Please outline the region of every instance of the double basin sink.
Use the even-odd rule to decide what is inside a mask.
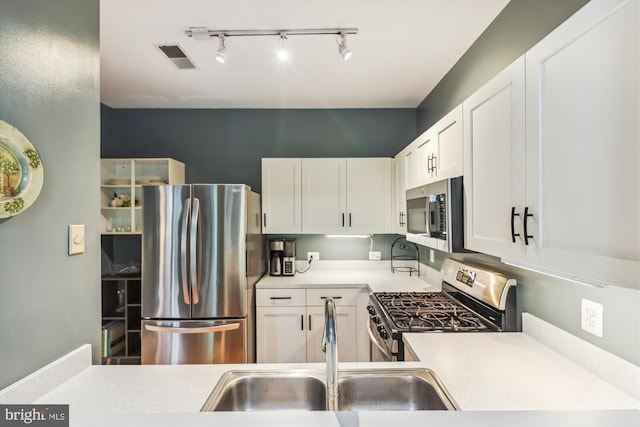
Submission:
[[[203,406],[201,411],[248,411],[271,410],[326,410],[325,370],[275,370],[273,371],[229,371],[224,374]],[[343,369],[339,370],[338,393],[338,411],[390,410],[455,410],[459,408],[439,380],[431,370],[422,368],[373,369]]]

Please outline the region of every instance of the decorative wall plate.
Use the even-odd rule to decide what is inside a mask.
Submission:
[[[43,167],[41,159],[37,151],[30,142],[18,129],[0,119],[0,218],[5,218],[17,215],[27,209],[37,198],[41,190],[43,182]]]

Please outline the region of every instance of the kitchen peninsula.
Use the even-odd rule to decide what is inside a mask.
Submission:
[[[374,412],[300,412],[286,411],[247,413],[199,413],[200,409],[223,373],[230,370],[325,369],[322,363],[224,365],[134,366],[91,366],[90,346],[84,346],[26,379],[0,391],[0,403],[71,404],[71,425],[260,425],[385,426],[393,422],[428,423],[442,425],[526,425],[637,426],[640,418],[638,394],[638,368],[526,313],[523,317],[523,332],[458,334],[405,334],[405,343],[418,361],[398,363],[341,362],[340,368],[424,367],[433,369],[460,407],[462,411]],[[368,290],[438,290],[435,270],[419,276],[398,275],[382,268],[349,270],[336,268],[340,263],[333,263],[330,270],[315,269],[312,274],[300,274],[291,279],[290,286],[360,286]],[[563,356],[561,346],[551,344],[554,339],[558,342],[580,343],[582,361]],[[604,372],[585,367],[585,357],[598,364],[605,364],[611,368]],[[275,286],[274,281],[284,281],[267,277],[257,288]],[[67,372],[51,382],[55,372],[62,369]]]

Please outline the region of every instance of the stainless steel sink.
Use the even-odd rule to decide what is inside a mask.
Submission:
[[[456,409],[455,404],[442,385],[432,372],[426,369],[418,370],[413,369],[407,370],[387,369],[389,370],[361,371],[340,371],[341,376],[339,382],[338,406],[339,410],[451,410]]]
[[[324,381],[325,371],[305,370],[279,370],[274,371],[230,371],[224,374],[203,406],[201,411],[244,411],[267,410],[326,410],[326,387]],[[338,388],[338,410],[457,410],[457,406],[437,377],[429,369],[346,369],[340,370]]]
[[[269,410],[326,410],[326,388],[323,380],[316,376],[298,371],[229,371],[223,375],[200,411],[246,411]]]

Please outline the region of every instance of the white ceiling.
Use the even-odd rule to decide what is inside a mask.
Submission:
[[[419,104],[507,4],[507,0],[125,0],[101,0],[100,32],[101,54],[101,101],[112,108],[414,108]],[[227,39],[227,64],[218,64],[214,58],[218,45],[217,37],[203,42],[186,36],[184,32],[191,27],[207,27],[212,30],[281,29],[356,27],[360,33],[346,38],[354,56],[347,62],[339,56],[335,35],[290,36],[287,45],[292,57],[287,64],[280,63],[275,59],[276,37],[236,37]],[[192,70],[179,70],[153,45],[178,43],[198,68]]]

